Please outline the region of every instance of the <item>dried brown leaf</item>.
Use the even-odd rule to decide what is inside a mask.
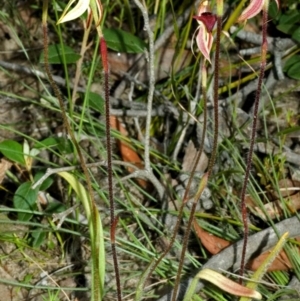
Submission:
[[[237,296],[241,296],[258,299],[261,300],[262,298],[261,294],[258,292],[250,288],[245,287],[229,279],[217,272],[213,270],[209,269],[202,269],[197,275],[198,278],[203,279],[212,283],[223,290],[233,295]]]
[[[198,237],[203,245],[210,253],[214,255],[217,254],[225,248],[231,244],[231,243],[206,231],[200,227],[196,220],[197,219],[194,219],[193,224],[194,229]]]
[[[286,251],[281,251],[271,265],[268,267],[267,271],[269,272],[271,271],[288,270],[292,268],[292,266],[285,252]],[[261,265],[264,260],[266,259],[269,254],[269,251],[260,255],[252,261],[247,265],[247,269],[253,270],[254,271],[258,269]]]
[[[129,162],[133,164],[139,168],[143,168],[143,163],[141,159],[134,149],[129,144],[125,142],[120,139],[119,141],[118,139],[118,145],[122,160],[125,162]],[[110,122],[111,128],[118,130],[124,137],[125,137],[129,136],[126,130],[119,121],[117,117],[113,116],[110,116]],[[147,189],[149,185],[150,184],[146,181],[141,179],[136,180],[139,185],[145,189]],[[130,167],[127,167],[128,172],[131,173],[135,171],[135,169]]]
[[[0,184],[2,183],[5,177],[6,171],[10,169],[12,165],[13,164],[9,161],[3,158],[2,158],[0,162]]]

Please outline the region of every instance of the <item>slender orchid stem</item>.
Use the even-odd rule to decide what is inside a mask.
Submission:
[[[110,123],[110,114],[109,91],[109,72],[107,54],[107,47],[105,39],[102,36],[100,39],[100,49],[102,62],[104,73],[104,87],[105,107],[106,129],[106,138],[107,160],[108,186],[108,195],[110,206],[110,240],[113,260],[117,292],[117,300],[122,301],[122,296],[120,276],[118,260],[115,239],[116,228],[118,219],[115,215],[115,206],[113,188],[113,181],[112,158],[111,130]]]
[[[262,89],[263,80],[266,66],[267,44],[267,31],[268,9],[268,1],[266,0],[264,4],[263,10],[262,23],[262,39],[261,60],[260,71],[258,79],[258,84],[255,96],[252,127],[250,141],[249,150],[247,158],[247,162],[243,184],[240,196],[241,202],[242,219],[243,223],[244,231],[244,240],[243,244],[241,261],[240,270],[240,276],[243,276],[244,273],[246,252],[249,233],[249,229],[247,217],[247,210],[245,198],[251,167],[253,155],[256,133],[257,122],[259,106],[260,97]],[[242,278],[240,278],[240,283],[242,282]]]
[[[213,167],[215,163],[217,154],[218,139],[219,133],[219,112],[218,108],[219,104],[218,102],[219,98],[218,92],[219,84],[219,64],[220,50],[220,46],[222,27],[222,15],[217,14],[217,25],[215,49],[214,72],[214,92],[213,96],[214,114],[214,134],[212,152],[209,162],[208,171],[209,176],[212,172]]]
[[[189,191],[193,181],[193,175],[195,174],[196,168],[201,157],[203,150],[206,130],[207,120],[207,112],[208,111],[204,110],[204,117],[203,126],[202,137],[199,150],[195,158],[188,183],[187,184],[181,205],[178,211],[178,215],[176,223],[173,232],[172,236],[168,245],[164,251],[161,255],[157,260],[150,270],[148,275],[150,276],[154,271],[162,259],[168,254],[172,247],[174,243],[180,227],[182,220],[183,214],[183,210],[188,200]],[[187,227],[183,241],[183,248],[181,253],[181,257],[175,282],[174,288],[174,292],[172,296],[172,300],[176,300],[176,297],[180,281],[181,269],[182,271],[185,253],[185,249],[186,250],[191,229],[191,226],[195,212],[196,207],[196,203],[200,196],[195,198],[192,207],[189,222]],[[202,89],[204,104],[204,108],[208,107],[207,106],[207,97],[206,93],[207,77],[207,72],[206,67],[204,61],[202,68]]]
[[[214,137],[212,154],[209,162],[208,171],[206,175],[205,174],[206,183],[211,173],[216,159],[218,138],[218,103],[219,67],[220,45],[222,25],[223,1],[219,0],[218,2],[217,29],[216,35],[215,64],[214,91]],[[190,216],[183,240],[183,247],[181,252],[181,256],[178,269],[174,288],[172,296],[172,301],[176,301],[181,274],[183,266],[184,258],[188,243],[188,241],[195,212],[197,202],[201,195],[202,191],[200,191],[200,195],[196,196],[192,205]],[[179,213],[173,236],[171,242],[174,242],[181,222],[182,214],[185,203],[189,190],[192,179],[196,166],[201,155],[200,151],[193,167],[192,174],[189,181],[188,186],[185,192],[184,200],[179,210]],[[203,148],[205,133],[202,137],[201,145]],[[206,87],[204,90],[206,100]]]
[[[176,301],[178,290],[180,283],[181,274],[183,267],[186,250],[188,246],[188,242],[194,217],[196,210],[197,203],[201,195],[202,191],[200,191],[200,195],[197,193],[194,198],[193,201],[188,222],[183,239],[182,247],[178,269],[174,286],[172,298],[172,301]],[[205,138],[207,122],[207,111],[208,110],[204,109],[204,117],[202,135],[200,146],[200,148],[194,162],[190,176],[184,195],[180,211],[181,216],[182,216],[183,209],[185,205],[188,200],[188,197],[191,185],[193,181],[194,175],[204,147]],[[204,60],[202,68],[202,94],[204,102],[203,105],[205,109],[207,106],[207,92],[206,94],[207,86],[207,72],[205,64],[207,60]],[[181,221],[181,217],[179,218],[177,220],[176,226],[178,226],[177,230],[175,226],[173,237],[172,238],[174,243]],[[207,173],[205,176],[207,183]],[[169,249],[172,245],[170,242]]]

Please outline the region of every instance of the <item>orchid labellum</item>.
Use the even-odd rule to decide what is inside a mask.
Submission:
[[[213,39],[212,31],[216,22],[216,15],[213,14],[209,11],[208,6],[208,1],[205,1],[200,4],[198,11],[198,15],[192,18],[196,19],[199,25],[195,34],[197,34],[196,37],[196,41],[198,48],[205,58],[207,60],[211,63],[209,55],[212,47]]]

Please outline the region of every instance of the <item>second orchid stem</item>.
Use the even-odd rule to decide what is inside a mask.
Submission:
[[[265,1],[263,9],[262,26],[262,41],[261,60],[260,71],[258,79],[258,84],[256,92],[253,113],[253,119],[251,133],[250,141],[249,150],[247,158],[247,162],[243,184],[240,196],[241,202],[242,219],[243,223],[244,231],[244,240],[243,244],[241,261],[240,270],[240,276],[243,276],[245,267],[245,258],[247,247],[248,237],[249,233],[249,229],[247,217],[247,210],[245,197],[250,173],[253,155],[256,133],[259,105],[266,65],[267,45],[267,32],[268,10],[268,1]],[[240,283],[242,282],[242,278],[240,278]]]
[[[106,138],[107,160],[108,188],[108,195],[110,206],[110,237],[112,253],[114,268],[116,284],[117,292],[117,300],[122,301],[122,297],[120,275],[116,247],[115,236],[118,219],[115,215],[115,207],[113,189],[113,181],[112,158],[111,131],[110,122],[110,113],[109,90],[109,75],[107,53],[107,47],[105,39],[102,36],[100,39],[100,49],[104,74],[105,107],[106,127]]]

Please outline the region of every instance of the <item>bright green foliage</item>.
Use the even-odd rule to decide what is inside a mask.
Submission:
[[[11,140],[6,140],[0,143],[0,152],[8,159],[14,162],[20,163],[21,165],[25,165],[25,160],[23,152],[23,148],[22,145],[15,141]]]
[[[80,56],[80,55],[75,52],[72,48],[66,45],[63,45],[63,48],[61,44],[55,44],[49,46],[49,64],[64,64],[62,63],[70,64],[75,63],[79,60]],[[44,54],[43,51],[40,57],[40,62],[43,63],[44,61]]]
[[[33,214],[32,213],[28,213],[22,212],[22,210],[26,210],[33,211],[37,210],[37,203],[36,203],[38,195],[38,189],[32,189],[31,186],[32,186],[31,182],[26,182],[20,185],[15,193],[13,200],[14,206],[16,209],[20,209],[20,212],[18,212],[18,219],[22,221],[28,221],[32,218]]]
[[[130,33],[119,29],[107,29],[107,28],[103,30],[103,32],[104,36],[107,43],[107,47],[115,51],[127,53],[141,53],[145,51],[146,45],[144,41]]]

